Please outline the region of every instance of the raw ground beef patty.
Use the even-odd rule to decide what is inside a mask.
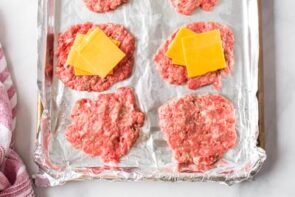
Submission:
[[[120,88],[114,93],[99,95],[96,100],[84,99],[77,101],[73,109],[70,117],[71,121],[70,125],[66,128],[66,138],[74,147],[81,150],[87,154],[93,156],[100,156],[103,161],[107,163],[110,162],[119,162],[121,157],[127,154],[139,136],[140,128],[143,126],[145,117],[144,113],[139,110],[136,105],[136,102],[132,88]]]
[[[218,2],[218,0],[170,0],[172,5],[175,7],[176,11],[180,13],[180,14],[189,15],[190,15],[199,7],[204,10],[206,11],[210,11]]]
[[[227,64],[227,68],[222,70],[217,71],[208,73],[202,76],[197,77],[189,79],[187,75],[186,67],[172,64],[172,60],[165,55],[171,42],[173,41],[178,31],[178,30],[171,35],[169,39],[165,41],[159,49],[154,57],[154,61],[160,74],[163,79],[171,84],[178,85],[182,85],[187,84],[188,88],[193,89],[197,89],[201,87],[209,85],[213,85],[215,89],[219,90],[221,87],[221,76],[223,75],[225,76],[230,74],[232,70],[234,63],[234,35],[230,28],[224,25],[212,22],[196,22],[186,25],[186,27],[197,33],[201,33],[209,31],[218,29],[220,30],[223,44],[225,58]]]
[[[179,171],[193,171],[202,172],[211,169],[223,156],[225,152],[235,146],[237,138],[235,127],[235,116],[234,108],[230,101],[219,95],[209,95],[211,94],[197,97],[190,95],[184,96],[183,98],[172,100],[159,108],[160,127],[169,145],[173,149],[175,159],[178,163],[178,167]]]
[[[128,78],[132,73],[134,61],[133,55],[135,50],[135,40],[133,36],[128,31],[124,26],[116,24],[105,24],[95,25],[91,23],[81,24],[75,25],[71,27],[63,33],[60,34],[58,40],[58,45],[56,53],[57,57],[56,75],[66,86],[76,90],[83,91],[91,91],[100,92],[108,89],[109,87],[118,82]],[[126,55],[124,59],[114,68],[113,72],[103,79],[98,76],[75,76],[74,71],[74,67],[70,65],[66,65],[66,61],[70,50],[76,37],[77,33],[86,34],[90,30],[98,26],[101,29],[110,37],[115,40],[120,41],[120,45],[119,47]]]
[[[92,11],[101,13],[108,12],[114,10],[122,4],[128,2],[128,0],[84,0],[85,3],[88,8]]]

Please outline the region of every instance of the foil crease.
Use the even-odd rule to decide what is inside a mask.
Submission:
[[[137,181],[148,180],[177,181],[212,181],[230,185],[252,178],[260,169],[266,158],[266,152],[256,144],[259,133],[259,109],[257,95],[258,88],[259,30],[258,0],[231,0],[223,1],[210,13],[198,10],[191,16],[184,16],[175,12],[168,0],[146,0],[132,1],[122,6],[116,11],[104,14],[97,14],[89,11],[83,4],[83,0],[39,0],[38,19],[38,86],[43,110],[39,120],[34,158],[36,163],[39,167],[39,171],[34,177],[37,186],[55,186],[71,181],[95,179],[116,180],[124,181],[129,180]],[[145,112],[147,117],[139,139],[127,156],[125,156],[117,167],[106,167],[98,157],[93,158],[72,147],[65,139],[65,129],[69,122],[69,116],[73,105],[79,98],[94,98],[100,93],[90,93],[74,91],[64,86],[54,75],[54,50],[58,33],[63,32],[72,25],[89,21],[95,23],[119,23],[127,27],[137,40],[134,69],[132,77],[111,87],[107,92],[111,92],[119,87],[128,86],[134,87],[140,109]],[[172,157],[172,152],[165,141],[158,125],[158,118],[157,109],[164,103],[175,97],[179,97],[190,93],[197,95],[207,93],[219,93],[230,99],[234,104],[236,110],[238,139],[237,146],[226,153],[223,159],[227,164],[213,169],[204,173],[180,173],[176,171],[176,164]],[[152,58],[161,44],[177,29],[181,26],[196,21],[212,21],[228,25],[235,33],[235,63],[234,70],[231,76],[223,79],[223,86],[221,91],[217,92],[211,87],[206,87],[195,91],[189,90],[184,86],[180,87],[169,85],[161,79]]]

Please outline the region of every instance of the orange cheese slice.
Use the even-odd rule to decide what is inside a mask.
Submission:
[[[182,45],[186,68],[187,68],[188,77],[191,78],[203,75],[207,73],[215,71],[226,68],[226,63],[222,44],[221,35],[219,29],[199,34],[195,34],[194,36],[182,38]]]
[[[96,74],[82,69],[80,69],[76,67],[74,67],[74,71],[76,76],[93,76]],[[118,46],[120,45],[120,41],[115,40],[111,38],[112,41]],[[112,73],[111,71],[110,74]]]
[[[66,65],[70,65],[74,66],[76,76],[77,75],[92,75],[92,73],[95,73],[95,69],[90,65],[88,65],[88,62],[84,60],[84,58],[80,56],[79,52],[77,51],[77,47],[84,41],[85,37],[85,35],[81,34],[77,34],[73,45],[71,48],[70,52],[67,59]],[[81,72],[82,71],[84,72]]]
[[[74,67],[75,75],[78,76],[84,76],[99,75],[95,66],[97,66],[98,65],[92,64],[86,59],[80,53],[77,49],[82,45],[85,46],[89,44],[89,39],[91,42],[92,37],[96,35],[99,30],[95,29],[94,31],[89,31],[86,35],[77,33],[73,46],[72,46],[66,63],[67,65],[71,65]],[[115,40],[111,38],[107,37],[112,42],[118,47],[121,44],[120,41]]]
[[[166,56],[172,59],[172,62],[173,64],[185,66],[186,65],[182,47],[182,39],[185,37],[193,36],[197,34],[196,33],[185,27],[182,27],[177,33],[174,39],[169,46],[167,52],[166,51]]]
[[[105,78],[116,66],[125,56],[125,53],[119,49],[117,45],[101,30],[97,28],[89,34],[85,39],[85,41],[79,44],[76,48],[79,54],[79,59],[84,60],[80,62],[83,69],[80,70],[88,71],[85,67],[91,67],[94,72],[91,71],[92,74],[98,75],[103,78]]]
[[[78,68],[74,67],[75,76],[93,76],[95,75],[87,71],[82,70]]]

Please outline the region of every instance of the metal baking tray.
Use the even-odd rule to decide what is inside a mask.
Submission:
[[[154,0],[131,1],[118,10],[107,14],[96,14],[81,8],[82,0],[39,0],[38,17],[38,87],[39,91],[38,104],[36,144],[34,157],[40,171],[34,177],[37,186],[53,186],[63,184],[69,181],[74,181],[94,179],[117,180],[123,181],[128,180],[136,181],[151,180],[174,181],[196,181],[200,182],[209,181],[230,184],[238,183],[252,178],[260,169],[266,158],[264,149],[265,143],[264,139],[263,76],[261,12],[261,0],[237,0],[220,1],[219,5],[210,13],[199,10],[189,17],[179,15],[171,8],[167,8],[168,0],[161,2]],[[250,140],[254,150],[248,149],[244,150],[253,161],[246,171],[241,165],[242,170],[231,173],[219,173],[215,172],[203,173],[180,173],[176,171],[165,172],[158,168],[149,169],[147,165],[143,167],[134,167],[130,164],[120,166],[116,169],[106,168],[101,164],[83,156],[84,162],[75,163],[61,157],[65,165],[61,165],[56,156],[62,153],[62,149],[53,148],[51,142],[55,140],[57,132],[62,134],[62,129],[55,129],[68,117],[64,116],[56,121],[51,120],[56,112],[51,106],[58,94],[54,89],[60,82],[54,77],[55,53],[54,55],[58,33],[75,24],[90,21],[95,23],[112,22],[122,23],[132,30],[138,27],[136,21],[129,21],[131,17],[135,18],[139,16],[144,19],[149,16],[152,25],[137,32],[136,36],[139,40],[141,35],[152,28],[162,28],[162,38],[154,38],[158,46],[178,27],[193,21],[215,21],[226,24],[233,28],[236,37],[242,36],[236,45],[235,53],[242,57],[245,61],[237,61],[234,67],[245,66],[249,67],[253,88],[256,92],[248,93],[255,97],[255,107],[246,113],[257,113],[257,117],[248,120],[253,128],[252,130],[238,130],[239,135],[250,132],[251,136]],[[212,88],[206,87],[199,91],[179,91],[196,94],[210,92],[216,93]],[[172,16],[176,18],[168,22],[161,18],[161,13],[164,17],[167,11],[167,16]],[[140,9],[149,4],[153,12],[144,12]],[[98,93],[83,94],[80,96],[94,98]],[[128,85],[133,86],[132,82],[119,83],[117,87]],[[241,69],[234,74],[244,75],[245,70]],[[226,90],[220,93],[229,97]],[[149,55],[149,63],[155,67]],[[161,27],[160,23],[170,23]],[[255,158],[251,158],[251,154],[255,152]],[[150,49],[155,53],[155,48]],[[121,16],[125,16],[124,21]],[[139,63],[135,63],[135,68]]]

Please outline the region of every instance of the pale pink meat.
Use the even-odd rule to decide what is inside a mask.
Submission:
[[[100,156],[103,161],[107,163],[110,162],[119,162],[121,157],[125,156],[132,147],[138,138],[140,130],[144,123],[145,115],[137,107],[133,91],[131,88],[119,88],[115,93],[103,94],[99,95],[96,100],[84,99],[77,101],[72,111],[70,118],[71,122],[66,129],[66,139],[76,148],[91,156]]]
[[[132,34],[129,33],[127,29],[123,26],[118,24],[103,24],[95,25],[91,23],[85,23],[72,26],[67,30],[59,35],[58,41],[58,45],[56,53],[57,58],[56,75],[66,86],[79,91],[88,91],[99,92],[104,91],[108,89],[114,84],[130,77],[132,73],[134,62],[135,40]],[[103,79],[98,76],[75,76],[74,71],[74,67],[70,65],[66,65],[66,62],[69,52],[77,34],[78,33],[86,34],[90,30],[98,26],[101,29],[110,37],[115,40],[120,41],[120,45],[119,48],[126,54],[125,58],[121,61],[107,77]]]
[[[193,78],[188,78],[186,68],[183,66],[175,65],[171,62],[173,61],[165,55],[171,42],[172,42],[176,35],[178,30],[171,35],[170,38],[163,43],[154,56],[154,61],[161,76],[164,80],[171,84],[176,85],[184,85],[186,84],[189,89],[196,89],[200,88],[204,86],[213,85],[215,89],[219,90],[221,87],[221,75],[226,76],[230,74],[233,68],[234,62],[234,35],[232,31],[229,27],[213,22],[195,22],[185,26],[197,33],[207,32],[212,30],[219,29],[221,33],[222,42],[223,42],[224,53],[227,65],[226,69],[216,71],[205,74],[205,75]]]
[[[181,98],[170,101],[159,108],[159,121],[160,127],[165,136],[166,139],[174,154],[174,159],[178,162],[178,171],[190,171],[203,172],[212,169],[223,156],[226,151],[232,148],[236,145],[237,137],[235,125],[236,122],[234,108],[231,102],[222,96],[207,94],[209,95],[198,96],[188,95]]]
[[[200,8],[206,11],[208,11],[212,10],[214,6],[218,3],[218,0],[170,0],[171,2],[171,3],[178,13],[186,15],[190,15],[198,8]]]
[[[84,0],[84,1],[86,5],[90,10],[94,12],[103,13],[108,12],[114,10],[124,3],[126,3],[129,1],[127,0]]]

